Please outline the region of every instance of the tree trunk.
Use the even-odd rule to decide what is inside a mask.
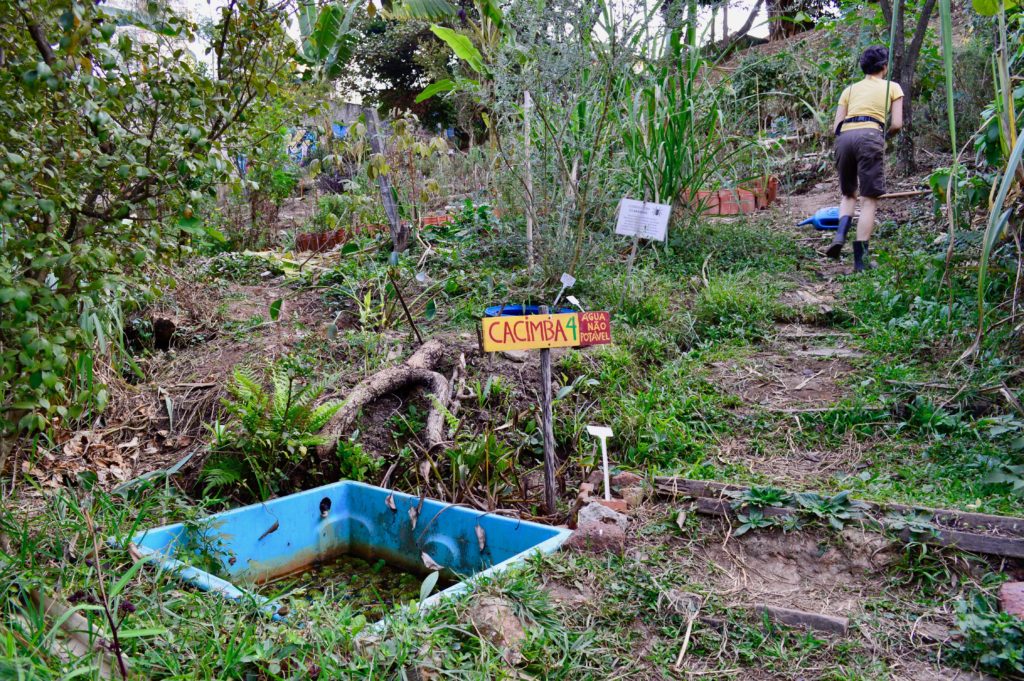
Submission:
[[[904,125],[895,143],[896,160],[895,173],[900,176],[909,176],[916,172],[916,147],[914,139],[914,130],[912,114],[913,86],[912,76],[906,76],[897,81],[894,77],[894,82],[898,82],[904,91],[903,109]]]
[[[387,173],[381,173],[377,178],[382,201],[389,224],[389,228],[392,239],[394,252],[401,253],[407,250],[409,237],[409,228],[400,218],[397,204],[392,193],[390,181]],[[372,106],[364,109],[367,129],[371,150],[375,154],[382,154],[386,151],[381,137],[378,113]]]
[[[929,20],[934,10],[936,0],[926,0],[918,16],[913,36],[908,47],[907,41],[904,3],[899,3],[899,11],[894,14],[889,0],[880,0],[880,6],[885,17],[892,27],[895,21],[895,32],[892,50],[892,79],[902,87],[904,93],[903,108],[903,128],[896,142],[896,175],[906,176],[916,172],[916,147],[913,134],[912,100],[916,95],[914,79],[917,61],[925,39]]]

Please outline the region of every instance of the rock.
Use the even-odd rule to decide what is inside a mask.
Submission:
[[[638,487],[642,487],[646,485],[646,480],[641,476],[635,473],[629,472],[621,472],[610,475],[610,483],[613,488]],[[594,489],[598,490],[603,494],[603,470],[597,469],[589,475],[586,482],[593,485]]]
[[[511,665],[519,664],[522,660],[521,647],[527,636],[521,622],[507,602],[500,597],[485,596],[474,600],[468,612],[469,619],[481,637],[500,649],[506,662]]]
[[[912,632],[914,636],[920,640],[929,643],[943,643],[955,639],[960,638],[959,632],[936,622],[922,621],[915,626]]]
[[[628,487],[643,487],[646,481],[643,477],[635,473],[629,472],[621,472],[611,477],[611,484],[615,487],[625,488]]]
[[[670,589],[659,595],[659,607],[663,601],[670,613],[687,616],[697,612],[703,602],[703,598],[698,594],[677,589]]]
[[[508,350],[500,353],[505,359],[517,363],[525,363],[529,358],[529,352],[522,350]]]
[[[589,523],[584,525],[579,525],[567,542],[568,547],[584,551],[590,551],[596,553],[611,553],[622,554],[625,549],[625,531],[613,524]]]
[[[1024,619],[1024,582],[1007,582],[1000,586],[999,595],[1000,606],[1003,611],[1020,619]]]
[[[609,508],[600,502],[593,502],[582,508],[579,512],[577,522],[577,528],[568,541],[569,546],[577,549],[591,551],[598,553],[609,552],[622,553],[625,548],[625,531],[628,524],[628,517],[622,513]]]
[[[585,482],[580,484],[580,487],[572,509],[569,524],[569,528],[576,529],[575,519],[576,519],[580,510],[585,506],[593,501],[592,494],[594,490],[593,485]]]
[[[581,527],[588,524],[614,525],[625,531],[628,525],[628,517],[622,513],[609,508],[598,502],[594,502],[589,504],[581,509],[578,515],[577,521],[577,525]]]
[[[642,486],[630,486],[621,488],[620,493],[623,499],[629,508],[637,508],[642,504],[646,496],[646,489]]]

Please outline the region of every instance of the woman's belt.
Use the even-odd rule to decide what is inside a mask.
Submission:
[[[877,124],[884,133],[885,127],[884,122],[872,116],[863,115],[859,116],[855,116],[847,118],[839,123],[834,134],[839,135],[842,130],[843,125],[850,123],[855,123],[868,122]]]

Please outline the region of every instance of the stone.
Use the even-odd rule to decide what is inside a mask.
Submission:
[[[702,604],[704,599],[698,594],[677,589],[670,589],[660,594],[658,604],[660,608],[664,604],[668,611],[674,614],[688,616],[698,612]]]
[[[589,504],[581,509],[578,515],[577,522],[578,527],[588,524],[614,525],[625,531],[628,526],[629,519],[626,515],[608,507],[598,501]]]
[[[1024,582],[1007,582],[1002,584],[999,590],[999,596],[1000,606],[1003,611],[1020,619],[1024,619]]]
[[[620,493],[623,499],[629,508],[637,508],[641,506],[646,496],[646,489],[642,486],[629,486],[620,489]]]
[[[936,622],[922,621],[916,624],[912,631],[912,635],[918,639],[927,643],[943,643],[960,638],[959,632]]]
[[[508,350],[500,353],[504,358],[512,362],[519,363],[525,363],[529,358],[529,352],[524,350]]]
[[[503,598],[492,596],[485,596],[473,600],[468,613],[469,619],[481,637],[499,649],[505,661],[511,665],[518,665],[522,660],[521,646],[527,637],[521,622],[507,602]]]
[[[621,472],[611,477],[611,483],[613,487],[618,487],[622,488],[629,487],[643,487],[645,484],[645,479],[641,476],[635,473],[629,472]]]
[[[610,475],[610,483],[613,489],[632,487],[642,487],[646,486],[646,480],[641,476],[635,473],[629,472],[621,472]],[[600,468],[590,473],[586,482],[589,484],[602,495],[604,490],[603,472]]]
[[[567,546],[574,549],[596,553],[615,553],[620,555],[624,552],[626,536],[624,530],[614,524],[588,523],[577,527],[567,542]]]
[[[568,541],[568,547],[599,553],[612,552],[621,554],[625,550],[626,529],[628,525],[628,517],[622,513],[607,507],[602,501],[595,501],[582,508],[578,513],[577,528]]]

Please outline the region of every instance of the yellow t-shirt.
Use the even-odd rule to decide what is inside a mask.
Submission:
[[[904,94],[899,84],[894,81],[888,83],[886,79],[872,76],[867,76],[862,80],[848,87],[842,92],[839,102],[839,106],[845,106],[847,110],[846,118],[858,116],[870,116],[882,122],[886,122],[890,103],[902,98]],[[842,125],[842,131],[867,128],[879,129],[877,124],[870,122],[856,122]],[[886,91],[888,86],[889,97],[886,103]]]

